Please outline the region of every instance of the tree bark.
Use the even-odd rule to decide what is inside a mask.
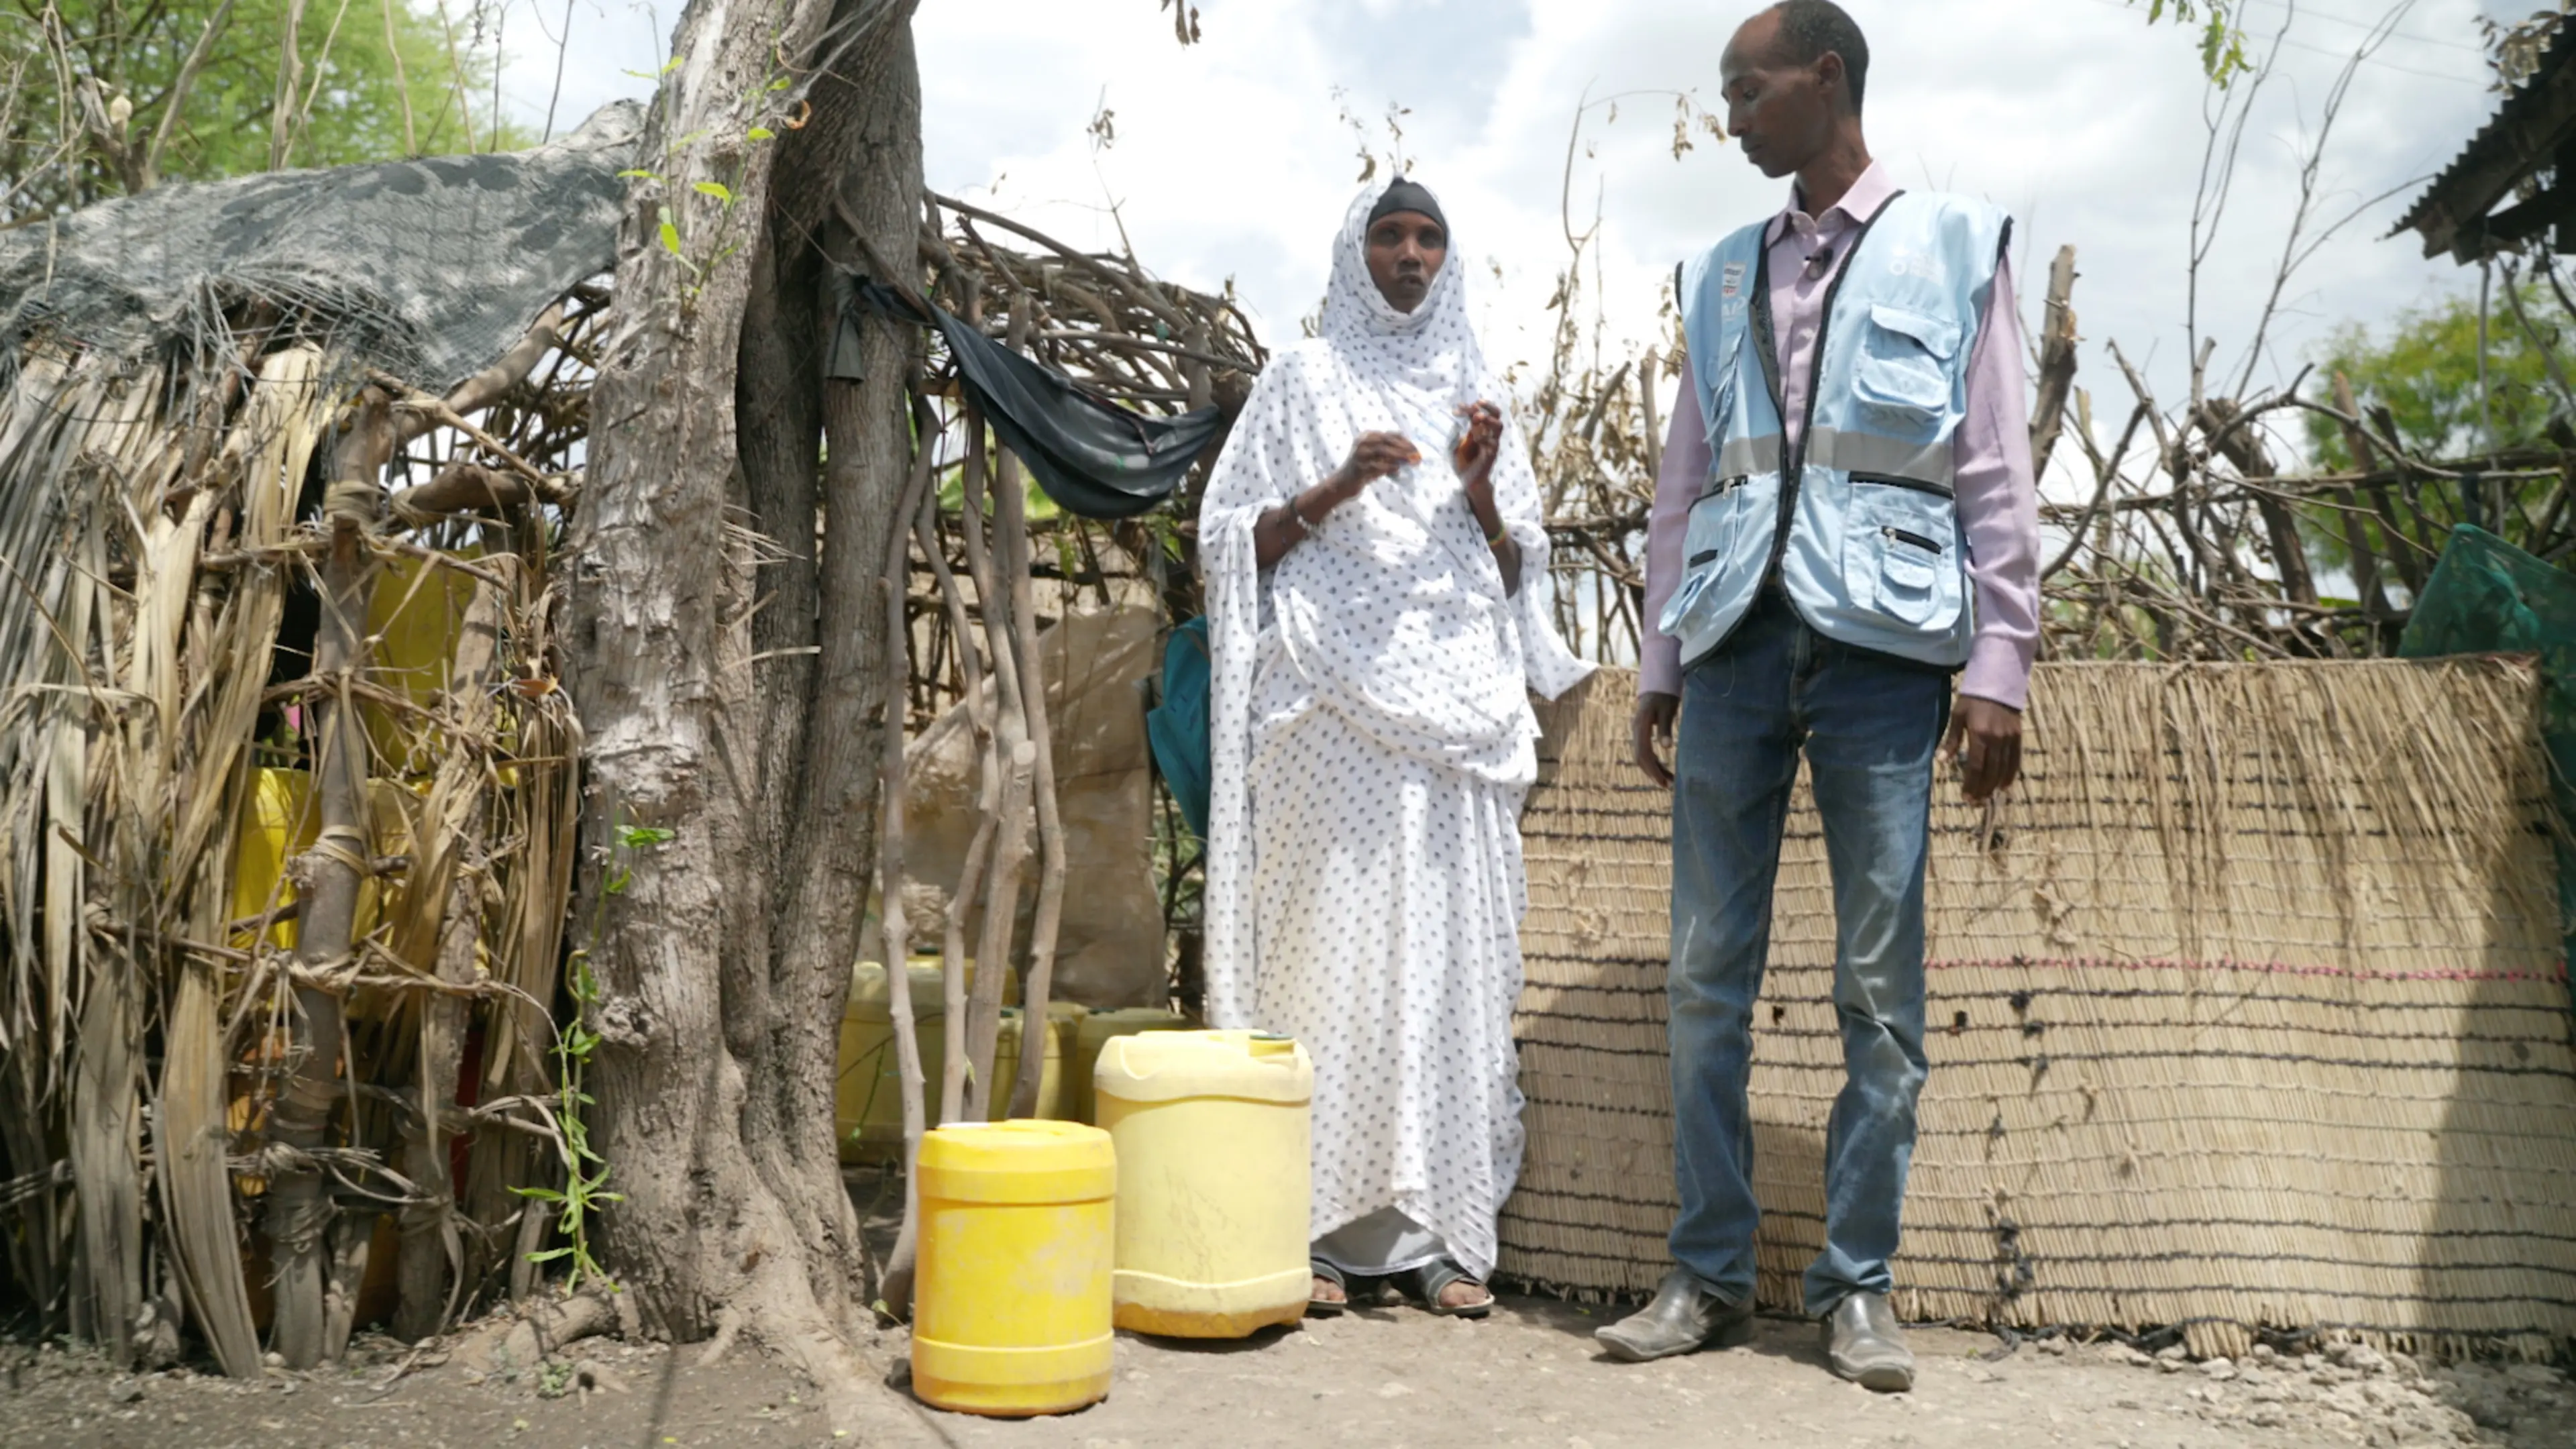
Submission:
[[[681,21],[673,68],[649,126],[619,250],[616,321],[593,396],[600,429],[579,510],[567,674],[589,738],[580,934],[598,983],[595,1142],[613,1171],[600,1245],[646,1330],[678,1341],[749,1333],[796,1362],[822,1387],[836,1425],[871,1443],[909,1432],[865,1364],[859,1225],[838,1173],[832,1118],[837,1031],[871,872],[884,639],[877,584],[912,448],[904,401],[912,332],[874,319],[863,325],[864,382],[824,384],[819,279],[834,225],[884,231],[882,251],[911,257],[920,184],[919,105],[907,0],[791,0],[772,11],[694,0]],[[829,468],[814,444],[830,428]]]

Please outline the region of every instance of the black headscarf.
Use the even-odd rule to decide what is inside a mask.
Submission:
[[[1389,215],[1401,212],[1412,212],[1427,216],[1438,223],[1445,235],[1448,228],[1445,217],[1436,199],[1428,189],[1403,176],[1397,176],[1370,211],[1366,225],[1373,227],[1375,222]]]

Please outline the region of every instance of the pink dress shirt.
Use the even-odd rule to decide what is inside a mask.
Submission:
[[[1975,601],[1975,631],[1959,692],[2022,709],[2037,645],[2039,596],[2037,495],[2030,460],[2023,349],[2007,256],[1998,269],[1970,357],[1965,416],[1954,435],[1956,504],[1966,540]],[[1845,241],[1897,193],[1880,166],[1873,162],[1834,207],[1811,219],[1798,196],[1770,225],[1768,265],[1788,446],[1796,445],[1828,288],[1849,253]],[[1640,687],[1643,692],[1680,693],[1679,645],[1654,626],[1680,579],[1687,515],[1707,478],[1711,454],[1695,381],[1686,374],[1679,387],[1649,523],[1647,590]]]

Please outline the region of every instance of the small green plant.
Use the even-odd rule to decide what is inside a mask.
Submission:
[[[2148,0],[2150,25],[2161,22],[2169,10],[2180,24],[2200,26],[2200,59],[2210,83],[2222,88],[2254,68],[2245,51],[2245,36],[2239,20],[2244,0]]]
[[[569,1259],[568,1292],[590,1278],[617,1287],[589,1251],[587,1225],[604,1205],[623,1201],[623,1195],[605,1190],[612,1168],[588,1143],[585,1109],[596,1102],[583,1088],[585,1070],[603,1038],[588,1025],[589,1012],[602,996],[587,947],[572,952],[567,988],[574,1005],[569,1018],[558,1031],[555,1046],[559,1084],[555,1116],[566,1169],[563,1188],[518,1187],[514,1193],[557,1210],[562,1246],[529,1254],[531,1264]],[[613,828],[614,850],[592,925],[594,940],[604,915],[606,897],[623,894],[634,878],[624,858],[635,851],[657,848],[672,841],[677,833],[670,828],[636,826],[620,823]]]
[[[528,1261],[538,1264],[569,1258],[568,1291],[589,1278],[616,1285],[588,1250],[587,1223],[602,1205],[622,1201],[622,1195],[604,1190],[611,1171],[604,1159],[588,1144],[584,1109],[596,1101],[583,1090],[584,1070],[602,1038],[586,1025],[588,1010],[601,996],[585,950],[572,953],[569,989],[575,1004],[570,1017],[558,1033],[555,1048],[559,1080],[556,1126],[561,1138],[566,1177],[563,1188],[521,1187],[513,1189],[517,1194],[556,1209],[563,1246],[531,1253]]]
[[[571,1387],[575,1373],[573,1365],[566,1361],[556,1360],[542,1365],[537,1390],[540,1397],[551,1399],[562,1397]]]
[[[689,190],[715,201],[718,209],[695,237],[686,232],[682,214],[667,202],[656,206],[656,240],[684,270],[688,278],[680,285],[683,310],[692,309],[711,272],[741,250],[744,240],[736,213],[737,191],[743,178],[746,161],[737,155],[730,184],[707,178],[689,183]],[[790,76],[775,73],[744,93],[741,109],[756,112],[775,103],[771,98],[793,86]],[[711,134],[703,129],[673,139],[664,149],[664,165],[677,172],[685,152]],[[678,183],[675,177],[642,166],[618,172],[620,179],[641,180],[668,188]],[[775,140],[778,132],[766,124],[752,124],[741,135],[745,148]],[[675,56],[655,78],[668,85],[668,76],[681,63]],[[801,108],[797,119],[781,122],[792,129],[805,124]]]

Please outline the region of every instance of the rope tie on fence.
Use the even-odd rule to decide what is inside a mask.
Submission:
[[[322,515],[334,524],[345,522],[364,528],[372,528],[382,515],[384,504],[384,490],[370,479],[339,479],[327,484]]]
[[[311,854],[344,866],[363,879],[374,874],[374,861],[368,849],[370,843],[364,829],[351,825],[331,825],[323,828],[309,849]]]

